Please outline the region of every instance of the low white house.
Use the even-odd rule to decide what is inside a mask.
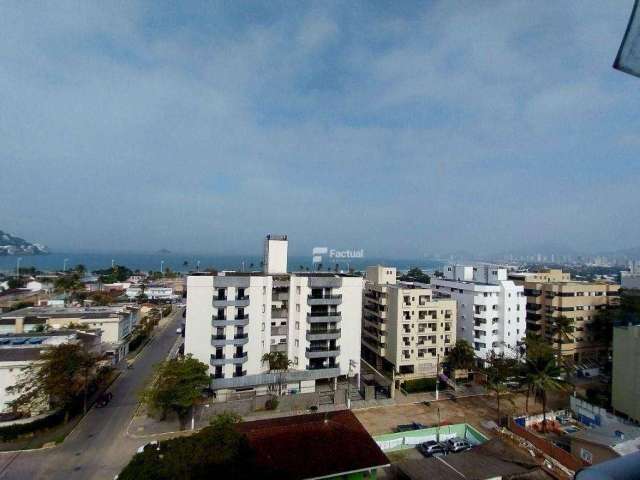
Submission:
[[[143,293],[149,300],[172,301],[178,298],[178,296],[174,294],[173,288],[161,286],[146,286],[143,291],[143,287],[138,285],[136,286],[131,286],[125,291],[125,295],[130,299],[134,299],[138,297]]]
[[[42,353],[47,348],[66,343],[77,343],[81,342],[91,351],[98,353],[100,349],[100,334],[63,330],[51,332],[43,333],[9,334],[0,334],[0,412],[6,412],[11,410],[9,403],[16,398],[16,394],[10,394],[5,390],[9,387],[15,385],[26,367],[40,361]],[[46,410],[47,405],[44,401],[41,409]],[[31,411],[32,414],[41,413]]]

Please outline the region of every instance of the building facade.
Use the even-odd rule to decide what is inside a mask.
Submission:
[[[480,359],[486,359],[492,352],[508,356],[516,356],[526,333],[526,320],[524,288],[507,279],[507,269],[489,265],[468,266],[464,265],[449,265],[444,268],[444,277],[431,280],[436,292],[448,295],[457,301],[456,337],[467,341],[474,349],[476,356]]]
[[[264,272],[247,273],[225,272],[215,275],[192,275],[187,280],[187,307],[185,333],[185,353],[190,354],[209,366],[213,390],[238,391],[253,390],[257,393],[264,393],[276,382],[284,382],[288,391],[314,392],[316,381],[359,375],[360,343],[363,279],[357,276],[323,273],[286,273],[286,248],[280,235],[275,241],[272,235],[266,238]],[[293,364],[286,374],[270,372],[268,363],[263,361],[264,354],[282,351]],[[276,259],[269,258],[275,251]]]
[[[594,324],[595,318],[599,311],[619,304],[619,285],[605,282],[584,282],[572,281],[567,274],[557,271],[548,271],[549,275],[546,279],[544,271],[531,276],[510,276],[518,283],[523,286],[526,298],[527,331],[533,334],[540,335],[552,344],[554,349],[560,350],[566,362],[577,363],[587,360],[605,359],[608,353],[609,345],[601,341]],[[570,321],[573,331],[563,335],[557,332],[558,318],[565,317]]]
[[[6,313],[0,315],[0,333],[15,333],[19,334],[39,331],[43,329],[52,329],[77,328],[99,330],[106,349],[106,355],[110,357],[115,364],[125,357],[128,351],[128,345],[134,328],[139,322],[140,316],[138,307],[134,305],[116,305],[114,306],[82,307],[30,307]]]
[[[613,358],[612,381],[612,405],[615,410],[623,413],[636,422],[640,422],[640,325],[628,325],[626,326],[615,326],[613,334]]]
[[[396,281],[396,268],[381,266],[367,267],[363,300],[362,353],[364,359],[379,371],[390,373],[400,380],[430,377],[435,377],[440,371],[439,365],[456,341],[456,301],[449,298],[437,298],[432,289],[427,285]]]

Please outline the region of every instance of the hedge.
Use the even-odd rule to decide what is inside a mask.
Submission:
[[[59,410],[51,415],[34,421],[29,423],[15,424],[4,427],[0,427],[0,440],[4,442],[10,441],[22,436],[43,430],[52,428],[64,422],[65,410]]]
[[[408,380],[402,384],[402,388],[408,393],[414,393],[431,391],[435,391],[437,382],[436,378],[420,378],[422,379]]]

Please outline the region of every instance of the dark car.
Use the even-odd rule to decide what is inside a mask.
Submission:
[[[96,401],[96,407],[99,408],[104,407],[110,402],[114,395],[110,392],[105,392],[100,395]]]
[[[428,427],[424,425],[416,422],[413,422],[409,424],[398,425],[395,430],[398,432],[404,432],[423,429]]]
[[[434,440],[431,440],[418,445],[418,450],[426,457],[439,456],[447,454],[447,448],[441,443]]]

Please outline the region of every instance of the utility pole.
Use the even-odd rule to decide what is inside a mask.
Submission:
[[[67,262],[70,260],[67,258],[66,257],[63,261],[63,272],[66,272],[66,268]]]
[[[436,401],[440,400],[439,399],[439,353],[437,354],[436,371],[436,391],[435,389],[436,395]]]
[[[437,424],[436,441],[439,442],[440,440],[440,435],[439,437],[440,431],[440,421],[441,423],[440,416],[440,410],[438,406],[437,411],[437,415],[438,419]]]
[[[20,263],[22,259],[23,258],[19,257],[16,260],[16,276],[18,280],[20,276],[19,269],[20,271]]]
[[[160,265],[160,272],[162,276],[163,274],[163,270],[164,260],[161,260]]]

